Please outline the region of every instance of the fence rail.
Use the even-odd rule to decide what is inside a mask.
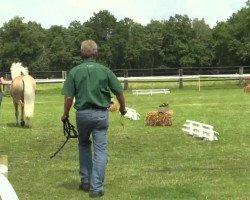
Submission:
[[[246,74],[250,73],[250,66],[230,66],[228,67],[205,67],[197,68],[199,67],[183,68],[167,68],[169,67],[164,68],[160,68],[142,69],[114,69],[113,71],[117,76],[122,77],[133,77],[154,76],[168,76],[189,75],[206,75],[227,74]]]
[[[226,67],[200,67],[178,68],[174,68],[166,67],[156,68],[134,69],[112,69],[113,72],[119,77],[134,77],[155,76],[171,76],[192,75],[209,75],[230,74],[250,74],[250,66],[230,66]],[[36,79],[50,79],[65,78],[67,73],[66,71],[34,71],[30,70],[30,74]],[[10,78],[10,72],[5,72],[5,74],[6,78]]]
[[[242,83],[244,79],[248,79],[250,78],[250,74],[219,74],[217,75],[199,75],[179,76],[157,76],[137,77],[118,77],[118,80],[124,83],[124,89],[128,89],[128,86],[129,82],[161,82],[174,81],[179,82],[179,88],[183,87],[183,80],[193,81],[197,81],[197,83],[199,91],[201,90],[201,81],[203,81],[209,78],[209,79],[213,79],[218,80],[218,79],[227,80],[239,80],[239,84],[243,84]],[[62,83],[66,80],[62,78],[60,79],[35,79],[37,83]]]
[[[116,75],[120,81],[124,83],[124,89],[128,89],[128,82],[137,82],[148,81],[146,82],[155,81],[153,82],[160,81],[170,81],[179,82],[179,88],[183,87],[183,80],[194,81],[198,81],[198,86],[200,91],[200,82],[207,80],[239,80],[239,84],[242,84],[244,79],[250,77],[250,66],[240,66],[238,67],[222,67],[192,68],[186,68],[182,69],[176,68],[165,68],[143,69],[118,69],[112,70]],[[37,83],[57,83],[64,82],[66,77],[67,73],[66,71],[52,71],[48,72],[31,72],[30,74],[35,78]],[[11,76],[7,72],[6,76],[7,78]],[[217,72],[226,72],[221,74]],[[189,71],[190,74],[186,75]]]

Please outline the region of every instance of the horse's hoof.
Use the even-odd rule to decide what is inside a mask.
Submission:
[[[25,122],[23,121],[21,121],[21,125],[22,127],[25,126]]]

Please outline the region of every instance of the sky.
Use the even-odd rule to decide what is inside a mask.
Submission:
[[[49,28],[53,25],[61,25],[67,28],[74,19],[83,23],[87,21],[97,13],[102,10],[107,10],[119,21],[127,17],[140,24],[147,25],[152,20],[156,20],[160,21],[164,20],[168,20],[170,16],[174,16],[175,14],[186,15],[191,19],[197,18],[201,20],[202,18],[212,28],[219,22],[226,21],[233,13],[237,13],[240,9],[246,6],[246,0],[150,0],[152,1],[146,0],[0,0],[0,28],[5,23],[17,16],[24,18],[23,22],[33,21],[39,23],[44,28]]]

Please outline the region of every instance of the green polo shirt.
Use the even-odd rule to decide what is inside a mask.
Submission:
[[[77,110],[81,110],[89,108],[107,108],[110,106],[111,96],[110,91],[115,95],[123,92],[123,88],[122,88],[121,84],[113,72],[108,68],[98,63],[93,60],[87,60],[81,64],[71,69],[66,79],[61,93],[65,96],[75,97],[75,101],[74,108]]]

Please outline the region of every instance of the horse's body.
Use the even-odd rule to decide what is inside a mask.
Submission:
[[[15,109],[16,125],[18,125],[19,107],[21,108],[21,126],[25,126],[24,115],[26,119],[26,124],[29,128],[30,124],[30,117],[32,117],[34,112],[35,92],[36,87],[36,83],[33,77],[28,74],[28,69],[23,67],[22,67],[21,63],[13,63],[11,67],[11,71],[12,81],[10,91],[10,93],[13,99],[13,102]]]

